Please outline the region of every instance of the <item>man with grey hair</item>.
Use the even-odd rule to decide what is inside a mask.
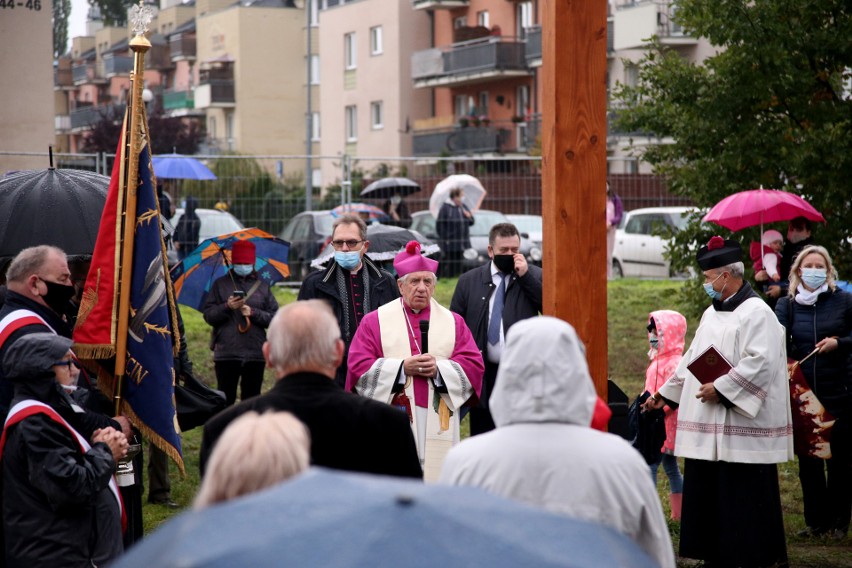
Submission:
[[[0,311],[0,361],[4,356],[9,347],[22,337],[32,333],[49,332],[70,338],[72,330],[63,317],[74,291],[65,253],[57,247],[43,245],[24,249],[11,262],[6,273],[7,287],[5,302]],[[11,384],[0,375],[0,418],[4,418],[8,412],[13,394]]]
[[[200,469],[203,477],[212,450],[226,427],[238,417],[249,411],[263,412],[269,410],[291,412],[308,427],[311,437],[311,463],[318,466],[369,473],[419,478],[422,474],[413,437],[405,414],[383,404],[346,393],[333,382],[345,350],[336,319],[326,303],[319,300],[307,300],[289,304],[278,310],[269,327],[263,350],[267,365],[275,374],[276,384],[265,394],[247,400],[222,412],[209,421],[204,428],[200,458]]]
[[[445,453],[460,440],[460,419],[465,405],[475,404],[481,391],[483,372],[483,359],[463,318],[440,305],[433,299],[438,263],[422,255],[419,242],[412,241],[395,257],[394,266],[399,276],[400,300],[388,303],[366,316],[352,342],[347,379],[347,390],[356,390],[360,395],[389,404],[404,411],[414,433],[426,481],[437,480]]]
[[[716,236],[697,252],[697,261],[705,277],[704,289],[713,302],[704,313],[692,343],[675,372],[645,404],[645,408],[661,408],[664,404],[679,409],[675,455],[685,458],[680,553],[682,557],[701,559],[715,566],[767,566],[788,564],[777,469],[777,464],[793,459],[792,422],[787,374],[785,332],[772,311],[743,278],[742,254],[739,243]]]
[[[318,299],[324,300],[330,305],[338,322],[341,336],[346,347],[341,365],[338,367],[335,380],[339,386],[344,387],[346,375],[348,349],[357,328],[365,314],[399,297],[396,284],[392,275],[375,264],[365,255],[369,248],[366,223],[359,217],[354,215],[345,215],[334,221],[331,243],[335,251],[333,260],[325,270],[311,273],[300,286],[298,300]]]

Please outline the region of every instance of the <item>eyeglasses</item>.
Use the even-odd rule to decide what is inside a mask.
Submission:
[[[331,241],[332,246],[337,250],[341,250],[345,244],[349,249],[354,250],[357,246],[366,241],[360,240],[349,239],[351,240],[335,240]]]
[[[70,360],[65,360],[54,363],[54,366],[58,366],[59,367],[63,366],[67,366],[70,372],[72,366],[77,367],[77,363],[72,359],[68,359]]]

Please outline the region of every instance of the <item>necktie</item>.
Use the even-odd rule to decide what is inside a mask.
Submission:
[[[502,316],[505,298],[505,278],[501,276],[499,284],[495,293],[494,301],[491,313],[487,335],[489,344],[494,345],[499,344],[500,334],[500,330],[502,322]]]

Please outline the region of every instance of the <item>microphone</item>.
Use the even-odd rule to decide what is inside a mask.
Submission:
[[[428,353],[428,333],[430,324],[429,320],[419,320],[419,327],[421,335],[421,353]]]

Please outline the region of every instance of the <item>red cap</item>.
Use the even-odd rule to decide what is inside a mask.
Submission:
[[[232,264],[249,264],[254,265],[255,261],[255,246],[252,242],[239,240],[234,243],[232,247]]]

